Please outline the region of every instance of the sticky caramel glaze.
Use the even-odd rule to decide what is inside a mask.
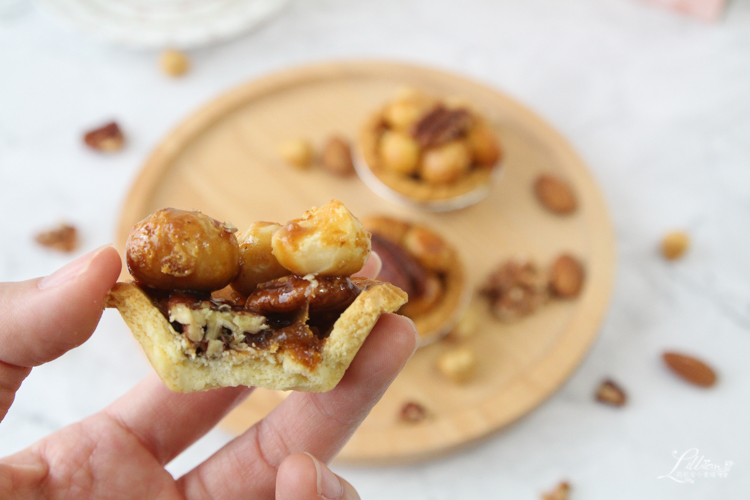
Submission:
[[[245,343],[256,349],[267,349],[276,345],[280,351],[290,352],[296,360],[312,370],[318,364],[325,339],[329,336],[335,322],[347,307],[354,301],[361,291],[368,289],[372,281],[360,279],[316,277],[317,285],[312,293],[305,293],[311,282],[297,276],[288,276],[260,284],[257,290],[250,295],[244,305],[224,299],[213,298],[208,293],[179,291],[167,292],[140,287],[164,316],[169,320],[169,308],[176,303],[182,303],[191,308],[208,307],[214,310],[248,311],[265,316],[269,329],[245,336]],[[173,329],[182,334],[182,324],[172,323]]]

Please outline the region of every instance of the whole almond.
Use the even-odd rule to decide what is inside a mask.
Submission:
[[[693,357],[684,354],[673,352],[664,352],[662,357],[667,366],[677,375],[691,384],[703,387],[711,387],[716,383],[717,377],[715,370],[702,361]]]
[[[534,191],[537,198],[543,206],[553,213],[562,214],[569,214],[574,212],[577,208],[577,199],[570,185],[558,177],[547,174],[542,174],[536,180],[534,186]]]
[[[355,173],[350,147],[346,139],[340,136],[331,136],[326,143],[322,151],[320,159],[321,163],[329,172],[343,177],[351,175]]]
[[[627,397],[623,389],[610,379],[605,379],[599,386],[595,395],[596,400],[603,403],[613,406],[618,407],[624,406],[627,400]]]
[[[550,289],[556,296],[564,298],[573,298],[578,296],[583,285],[585,274],[582,264],[575,258],[567,254],[563,254],[556,259],[553,264],[550,273]]]

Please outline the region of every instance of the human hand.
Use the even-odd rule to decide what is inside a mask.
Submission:
[[[399,315],[382,315],[338,386],[328,393],[292,393],[272,413],[182,477],[174,479],[163,467],[217,424],[219,420],[251,393],[252,388],[236,387],[189,394],[171,393],[153,373],[107,408],[89,418],[54,433],[25,450],[0,460],[0,498],[234,499],[241,498],[291,500],[360,498],[351,485],[331,472],[325,464],[335,456],[415,351],[417,340],[414,324]],[[93,332],[102,313],[106,295],[120,274],[121,262],[115,249],[104,247],[83,256],[48,277],[24,282],[0,284],[0,374],[0,418],[4,417],[20,385],[33,367],[48,362],[85,342]],[[372,258],[360,274],[371,277],[377,275],[380,259]]]

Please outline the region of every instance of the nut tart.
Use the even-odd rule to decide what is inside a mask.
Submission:
[[[254,224],[241,234],[231,224],[221,223],[199,212],[165,209],[155,212],[132,228],[126,247],[126,261],[134,282],[117,284],[109,293],[107,307],[117,308],[143,349],[156,372],[170,389],[182,393],[229,386],[257,386],[271,389],[322,392],[335,388],[381,314],[398,310],[407,301],[407,294],[392,284],[351,276],[362,268],[371,251],[370,234],[340,202],[334,201],[284,225],[264,222]]]

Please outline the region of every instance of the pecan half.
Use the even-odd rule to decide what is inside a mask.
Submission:
[[[93,149],[103,152],[112,152],[119,151],[124,146],[124,135],[116,122],[111,122],[97,129],[87,132],[84,137],[84,143]]]
[[[310,313],[323,313],[345,309],[359,294],[359,289],[349,278],[333,278],[317,277],[311,281],[297,276],[286,276],[260,284],[256,289],[246,300],[245,308],[264,314],[279,314],[295,312],[305,307],[309,303]]]
[[[35,237],[35,241],[41,245],[56,250],[64,252],[72,252],[78,247],[78,238],[77,229],[73,226],[64,223],[55,228],[38,233]]]
[[[423,116],[413,127],[411,131],[412,136],[422,148],[435,147],[446,143],[462,136],[467,132],[473,123],[472,115],[466,109],[450,109],[442,105],[439,105]]]

